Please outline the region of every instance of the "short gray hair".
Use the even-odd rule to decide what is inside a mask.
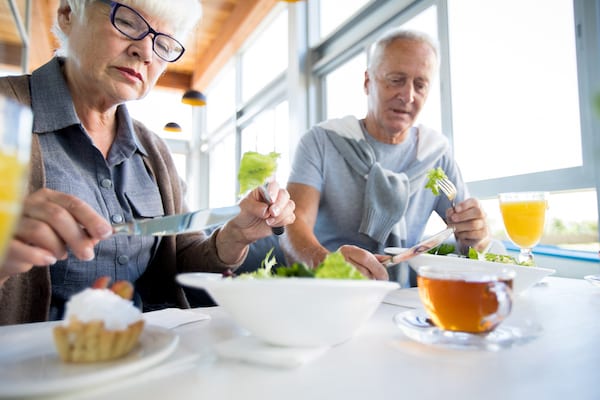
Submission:
[[[386,49],[389,45],[397,40],[407,40],[420,42],[429,45],[433,51],[436,58],[437,65],[439,65],[439,48],[437,42],[432,37],[425,33],[420,31],[400,28],[395,28],[386,32],[381,36],[371,45],[369,61],[367,69],[372,72],[380,65]]]
[[[201,18],[202,12],[200,0],[121,0],[118,2],[136,9],[140,9],[167,22],[175,30],[173,36],[185,45],[185,41],[188,35]],[[60,0],[61,6],[65,3],[69,5],[75,17],[82,21],[84,20],[87,7],[94,2],[99,0]],[[53,31],[59,41],[60,45],[56,52],[57,55],[66,56],[68,51],[68,38],[60,28],[57,22],[54,23]]]

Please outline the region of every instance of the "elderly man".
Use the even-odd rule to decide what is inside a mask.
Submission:
[[[415,126],[415,121],[427,98],[439,64],[436,44],[427,36],[416,31],[394,30],[384,35],[373,45],[370,61],[364,77],[364,89],[367,96],[368,110],[366,117],[360,120],[352,116],[320,123],[305,134],[297,148],[287,188],[296,206],[296,222],[287,228],[287,236],[281,241],[289,261],[301,261],[315,267],[330,252],[338,249],[367,276],[376,279],[389,279],[388,272],[382,264],[384,248],[388,246],[410,247],[420,240],[431,213],[435,212],[456,229],[455,236],[462,249],[473,247],[480,251],[485,249],[490,241],[485,215],[476,199],[470,197],[445,136],[422,125]],[[443,196],[435,196],[425,186],[427,171],[440,166],[458,188],[455,207]]]

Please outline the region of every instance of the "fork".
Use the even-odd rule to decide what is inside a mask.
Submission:
[[[438,180],[437,182],[438,186],[448,199],[451,203],[453,209],[455,212],[455,199],[457,194],[457,190],[456,186],[447,178],[445,177],[443,178]]]
[[[268,184],[269,183],[264,183],[263,185],[259,186],[259,188],[264,199],[266,203],[266,204],[270,205],[273,204],[273,201],[267,190]],[[282,235],[285,231],[284,227],[272,227],[272,232],[276,235]]]

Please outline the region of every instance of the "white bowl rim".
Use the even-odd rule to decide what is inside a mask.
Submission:
[[[458,257],[442,255],[432,254],[426,254],[424,253],[414,257],[417,258],[417,257],[426,258],[435,258],[442,257],[454,259],[459,260],[462,262],[492,266],[498,268],[502,266],[505,268],[512,268],[516,270],[524,269],[531,270],[535,270],[544,271],[548,272],[552,274],[556,272],[556,270],[551,268],[535,266],[525,266],[516,264],[496,262],[486,260],[466,258],[467,257]],[[416,269],[411,264],[411,268]],[[410,260],[408,261],[410,265]]]
[[[217,273],[188,272],[177,274],[177,281],[183,285],[195,287],[208,287],[216,285],[262,286],[275,285],[284,285],[292,287],[324,287],[343,287],[366,288],[378,288],[390,290],[400,288],[399,282],[365,279],[366,280],[352,279],[337,279],[321,278],[299,277],[290,277],[259,279],[250,278],[248,279],[243,279],[224,277]]]

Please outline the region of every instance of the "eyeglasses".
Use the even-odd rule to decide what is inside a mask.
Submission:
[[[385,83],[386,87],[393,89],[398,89],[405,86],[407,84],[408,78],[401,74],[389,74],[391,75],[379,76],[375,75],[377,80],[381,81]],[[418,93],[422,93],[428,90],[429,85],[428,81],[420,78],[414,81],[413,84],[414,88]]]
[[[174,38],[166,34],[154,30],[146,20],[136,11],[132,8],[120,3],[108,0],[101,0],[102,2],[111,6],[110,19],[113,26],[121,33],[131,40],[142,40],[149,34],[153,35],[152,40],[154,53],[166,62],[174,62],[182,56],[185,50],[182,44]]]

